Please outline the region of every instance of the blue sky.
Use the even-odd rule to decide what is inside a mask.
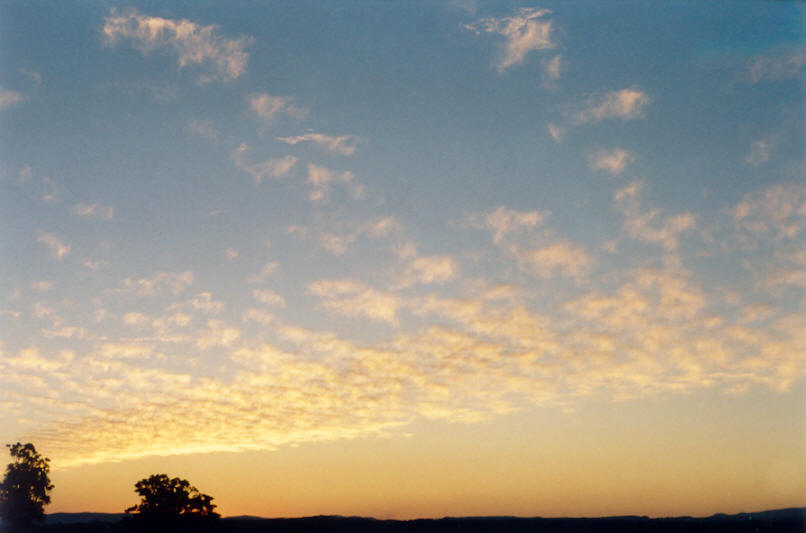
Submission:
[[[381,436],[394,440],[450,433],[452,425],[526,421],[539,410],[577,416],[640,401],[659,402],[651,419],[685,410],[692,396],[716,416],[732,397],[772,404],[785,452],[757,449],[758,463],[788,472],[790,492],[766,493],[774,503],[790,502],[804,485],[803,439],[782,431],[803,419],[790,405],[803,394],[806,191],[803,178],[803,8],[795,3],[487,3],[458,2],[350,3],[5,3],[0,12],[0,178],[3,217],[0,295],[0,440],[34,440],[63,468],[225,452],[265,452]]]

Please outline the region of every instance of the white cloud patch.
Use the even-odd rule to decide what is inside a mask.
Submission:
[[[213,73],[201,76],[199,81],[208,82],[217,79],[227,81],[237,79],[245,73],[249,54],[244,49],[251,41],[249,37],[225,38],[220,35],[216,26],[204,26],[185,19],[168,19],[140,14],[135,10],[129,10],[124,13],[114,10],[105,18],[102,31],[107,43],[112,47],[122,40],[131,41],[135,47],[145,55],[156,49],[169,50],[177,54],[179,67],[194,65],[209,65]]]
[[[562,129],[551,122],[547,122],[547,129],[549,133],[556,143],[560,143],[562,139],[563,133]]]
[[[806,61],[806,47],[801,46],[796,48],[783,46],[765,53],[754,56],[747,61],[745,76],[747,82],[753,84],[761,82],[772,82],[789,79],[794,79],[798,77]]]
[[[551,212],[547,210],[520,212],[500,205],[496,210],[487,213],[483,215],[482,220],[485,227],[493,232],[493,242],[498,245],[508,234],[525,229],[531,230],[537,227],[549,216]]]
[[[55,233],[41,233],[38,237],[38,241],[46,246],[50,251],[52,256],[60,261],[69,254],[71,249],[71,245],[65,244]]]
[[[611,150],[599,150],[587,158],[589,167],[594,170],[603,170],[608,172],[613,175],[618,175],[625,169],[627,165],[631,163],[635,160],[635,156],[626,150],[619,148]]]
[[[806,186],[798,184],[776,184],[762,191],[749,193],[731,210],[736,225],[742,229],[758,236],[771,236],[778,239],[785,238],[795,238],[806,226]]]
[[[301,119],[308,115],[308,109],[297,107],[291,104],[291,99],[287,97],[270,95],[267,93],[251,94],[247,99],[252,110],[259,118],[265,121],[273,119],[280,115],[285,115],[292,118]]]
[[[324,299],[322,306],[343,315],[353,317],[364,317],[374,321],[387,322],[393,324],[397,323],[397,312],[401,302],[398,297],[392,294],[375,290],[360,283],[348,280],[322,280],[308,284],[308,292]]]
[[[413,257],[408,262],[395,287],[398,288],[404,288],[416,284],[442,284],[453,280],[459,275],[459,268],[455,259],[450,255],[435,255],[433,256]]]
[[[745,159],[746,163],[751,166],[756,167],[760,166],[769,161],[773,149],[776,144],[774,140],[770,138],[756,140],[751,144],[749,152]]]
[[[191,271],[186,271],[181,273],[173,273],[165,272],[159,273],[152,278],[125,278],[122,283],[122,287],[116,291],[142,296],[149,296],[161,294],[167,292],[171,294],[176,295],[180,293],[193,284],[194,277]]]
[[[47,292],[53,289],[53,283],[49,281],[45,280],[40,280],[31,283],[31,288],[40,292]]]
[[[519,249],[516,253],[516,257],[523,268],[541,278],[546,279],[559,275],[563,277],[576,278],[582,278],[588,275],[594,263],[593,257],[580,245],[565,240],[532,249]]]
[[[266,289],[267,290],[253,290],[252,294],[255,300],[263,304],[268,305],[272,305],[281,307],[285,307],[286,305],[284,298],[278,294],[270,290]]]
[[[72,211],[75,215],[87,218],[100,218],[110,220],[114,217],[115,211],[114,207],[106,206],[96,203],[89,204],[85,203],[80,203],[73,207]]]
[[[544,70],[544,76],[547,86],[551,86],[552,82],[556,81],[561,77],[562,69],[562,56],[558,54],[551,59],[541,62]]]
[[[351,135],[333,136],[317,133],[309,133],[303,135],[291,137],[278,137],[278,140],[284,143],[293,145],[305,142],[311,142],[323,147],[328,153],[346,156],[352,156],[356,153],[355,137]]]
[[[253,163],[248,162],[246,155],[249,150],[248,144],[244,142],[231,152],[230,157],[237,168],[252,176],[256,184],[260,184],[265,178],[279,178],[285,175],[296,165],[298,158],[289,155],[282,158],[271,158],[263,162]]]
[[[200,137],[215,145],[218,141],[220,134],[213,126],[209,120],[200,120],[194,119],[187,122],[186,130],[189,135]]]
[[[22,101],[22,94],[16,91],[7,90],[0,87],[0,110],[6,109],[15,105]]]
[[[331,185],[335,183],[343,184],[348,187],[351,194],[354,198],[361,198],[363,195],[363,188],[358,184],[354,182],[354,173],[347,171],[340,173],[318,165],[308,164],[308,176],[306,182],[313,188],[309,193],[309,199],[314,202],[325,203],[329,202],[329,194]]]
[[[616,118],[627,120],[642,118],[644,114],[644,108],[652,101],[645,93],[636,89],[624,89],[619,91],[609,92],[599,97],[591,98],[583,110],[574,115],[574,120],[577,124],[592,123],[597,123],[605,119]]]
[[[478,34],[483,33],[492,33],[502,35],[506,40],[503,51],[496,65],[498,71],[502,72],[509,67],[522,63],[528,53],[536,50],[551,49],[556,45],[551,41],[552,22],[543,18],[552,12],[546,9],[530,8],[523,8],[518,11],[516,15],[505,17],[490,17],[482,19],[464,27]]]
[[[643,182],[634,182],[616,192],[614,197],[616,208],[624,215],[623,229],[629,237],[647,242],[662,244],[663,249],[670,252],[678,249],[680,234],[696,229],[696,216],[690,212],[663,218],[660,209],[644,210],[641,205],[640,197],[644,186]]]
[[[249,283],[262,283],[266,281],[270,276],[272,276],[279,266],[279,263],[275,261],[267,261],[261,268],[259,273],[249,278]]]

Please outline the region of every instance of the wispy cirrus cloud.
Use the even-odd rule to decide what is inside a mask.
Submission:
[[[551,41],[552,21],[543,18],[550,14],[551,10],[534,8],[522,8],[514,16],[484,18],[464,27],[478,34],[482,33],[493,33],[503,36],[506,40],[503,51],[495,66],[500,73],[514,65],[522,63],[528,53],[537,50],[550,49],[555,47],[555,43]]]
[[[237,168],[252,176],[256,184],[260,184],[265,178],[279,178],[285,175],[296,165],[298,158],[290,155],[280,158],[271,158],[261,162],[253,163],[248,161],[247,155],[249,148],[246,142],[242,143],[230,153],[230,157]]]
[[[311,142],[320,146],[328,152],[334,154],[348,156],[354,155],[357,149],[355,144],[356,138],[351,135],[333,136],[317,133],[306,133],[308,134],[290,137],[278,137],[278,140],[284,143],[293,145],[305,142]]]
[[[201,75],[200,82],[207,82],[217,80],[231,81],[238,78],[246,72],[246,65],[249,57],[245,49],[251,41],[250,37],[226,38],[221,36],[216,26],[210,25],[204,26],[185,19],[169,19],[141,14],[135,10],[122,11],[112,10],[104,20],[102,31],[107,44],[113,46],[122,40],[131,41],[135,47],[145,55],[156,49],[170,50],[177,54],[180,68],[191,65],[210,65],[214,74]]]
[[[618,175],[625,169],[627,165],[635,161],[635,156],[630,152],[621,148],[617,148],[612,150],[599,150],[592,154],[588,158],[588,163],[590,168],[596,170],[603,170],[608,172],[613,175]]]
[[[630,88],[611,92],[589,99],[584,108],[575,114],[573,118],[575,123],[579,124],[590,123],[597,123],[608,118],[619,118],[623,120],[630,120],[644,117],[644,109],[651,101],[644,91]]]

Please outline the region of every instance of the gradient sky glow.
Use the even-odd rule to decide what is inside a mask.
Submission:
[[[804,7],[788,2],[623,2],[493,3],[457,2],[4,2],[0,7],[0,269],[0,442],[31,441],[52,460],[55,489],[49,511],[119,511],[135,502],[133,483],[154,472],[186,477],[230,515],[294,516],[336,514],[402,518],[453,515],[585,516],[615,514],[693,515],[806,505],[806,191],[804,160]]]

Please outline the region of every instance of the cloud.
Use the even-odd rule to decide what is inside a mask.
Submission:
[[[350,144],[355,141],[355,137],[351,135],[345,135],[336,137],[317,133],[310,133],[293,137],[278,137],[278,140],[284,143],[294,145],[303,142],[312,142],[322,147],[327,151],[332,154],[351,156],[355,154],[356,148],[355,144]]]
[[[42,77],[40,73],[36,71],[24,68],[19,68],[19,72],[29,77],[33,82],[36,86],[40,86],[42,82]]]
[[[304,118],[307,114],[309,110],[291,105],[289,97],[273,96],[267,93],[251,94],[247,99],[252,110],[261,119],[266,120],[270,120],[281,114],[298,119]]]
[[[547,129],[551,136],[555,142],[560,143],[562,139],[563,131],[557,126],[551,122],[547,122]]]
[[[776,184],[762,191],[748,193],[742,199],[731,211],[734,221],[739,228],[758,236],[771,236],[777,239],[796,237],[806,226],[806,186],[797,184]]]
[[[546,84],[550,86],[555,81],[561,77],[562,65],[562,56],[558,54],[550,60],[544,61],[541,62],[544,70],[544,77]]]
[[[274,315],[262,309],[252,308],[247,308],[242,314],[242,320],[246,322],[250,321],[252,322],[256,322],[263,325],[268,325],[274,321]]]
[[[391,324],[397,324],[397,311],[400,305],[399,298],[389,293],[381,292],[357,282],[346,280],[321,280],[308,284],[308,292],[326,300],[321,305],[328,309],[349,317],[364,317],[374,321],[387,322]]]
[[[594,170],[604,170],[614,175],[620,174],[628,164],[632,163],[635,159],[633,154],[621,148],[617,148],[612,150],[600,150],[588,157],[588,161],[589,167]]]
[[[102,32],[108,45],[113,46],[122,40],[129,40],[142,54],[147,54],[156,49],[170,50],[177,54],[179,67],[191,65],[210,65],[214,74],[201,76],[199,81],[208,82],[217,79],[228,81],[236,79],[245,73],[248,56],[244,49],[252,40],[247,37],[230,39],[220,36],[216,26],[203,26],[185,19],[176,20],[144,15],[132,10],[122,13],[113,9],[104,20]]]
[[[189,300],[188,301],[175,303],[169,306],[168,310],[173,311],[183,309],[191,309],[208,313],[218,313],[224,309],[225,305],[223,302],[214,300],[212,294],[206,291],[204,291],[199,293]]]
[[[629,120],[643,117],[644,109],[651,101],[644,92],[634,89],[624,89],[619,91],[609,92],[600,97],[592,98],[588,101],[586,108],[576,114],[574,120],[576,124],[596,123],[609,118],[619,118],[623,120]]]
[[[752,57],[747,61],[745,73],[745,82],[752,84],[763,82],[772,82],[789,79],[797,79],[806,60],[806,47],[801,46],[797,47],[782,46],[767,52]]]
[[[640,201],[640,196],[644,186],[643,182],[636,181],[616,192],[614,199],[616,207],[624,216],[623,229],[629,237],[647,242],[658,243],[667,251],[676,251],[679,243],[679,237],[682,233],[696,229],[696,218],[694,214],[688,213],[662,218],[660,209],[643,210]]]
[[[485,227],[493,231],[493,242],[498,245],[508,234],[523,229],[534,229],[539,225],[552,213],[548,210],[521,212],[516,211],[500,205],[496,210],[483,215],[483,223]]]
[[[289,155],[282,158],[272,158],[262,162],[256,163],[251,163],[247,162],[246,155],[249,149],[248,145],[244,142],[231,152],[230,157],[237,168],[252,176],[256,184],[260,184],[265,178],[279,178],[285,175],[296,165],[298,158]]]
[[[353,198],[361,198],[363,195],[363,188],[358,184],[354,183],[354,174],[349,171],[339,173],[320,165],[308,164],[308,176],[306,182],[313,187],[309,194],[309,199],[314,202],[327,203],[329,199],[329,193],[331,184],[336,183],[341,183],[348,187]]]
[[[326,250],[334,254],[339,255],[344,254],[352,243],[357,239],[358,235],[354,233],[342,234],[342,235],[326,232],[319,235],[319,244]]]
[[[236,342],[240,337],[240,330],[227,324],[220,320],[209,319],[207,323],[207,328],[199,332],[195,335],[195,342],[197,347],[204,350],[217,346],[227,347]]]
[[[545,15],[551,14],[550,10],[534,8],[521,8],[517,14],[509,17],[491,17],[482,19],[465,27],[479,35],[481,32],[498,34],[504,36],[506,40],[503,52],[496,65],[499,72],[503,72],[508,67],[522,63],[526,55],[531,51],[554,48],[555,44],[551,40],[552,22],[542,19]]]
[[[263,283],[268,277],[272,276],[279,266],[279,263],[275,261],[267,261],[263,266],[258,274],[254,275],[249,278],[249,283]]]
[[[325,230],[319,230],[317,237],[318,244],[328,251],[337,255],[345,253],[350,246],[362,236],[366,236],[373,240],[384,238],[400,231],[400,222],[395,216],[382,216],[362,221],[342,222],[328,224]],[[318,230],[299,227],[289,227],[287,231],[305,238],[309,232]]]
[[[459,272],[459,268],[454,258],[449,255],[433,255],[435,256],[416,257],[411,259],[401,277],[399,283],[399,287],[407,287],[416,283],[425,284],[441,284],[455,279]]]
[[[0,110],[6,109],[15,105],[22,101],[22,96],[19,92],[10,90],[6,90],[0,87]]]
[[[521,249],[516,252],[516,256],[522,267],[542,278],[547,279],[557,275],[565,277],[578,278],[585,277],[590,271],[594,263],[593,259],[583,247],[569,241],[560,241],[549,245],[533,249]]]
[[[214,128],[209,120],[198,120],[195,119],[188,121],[186,130],[189,135],[197,136],[202,138],[213,144],[217,143],[220,135],[218,131]]]
[[[66,244],[58,237],[53,233],[41,233],[37,240],[48,247],[51,253],[56,259],[61,260],[68,255],[71,249],[70,245]]]
[[[776,144],[774,140],[769,138],[767,139],[762,139],[755,141],[751,144],[750,149],[745,161],[749,166],[757,167],[769,161],[772,150]]]
[[[268,305],[275,305],[281,307],[285,307],[286,305],[285,301],[282,296],[270,290],[253,290],[252,294],[255,299],[261,303]]]
[[[227,259],[227,260],[231,261],[235,259],[240,255],[238,251],[238,250],[231,248],[226,248],[224,251],[224,255]]]
[[[45,280],[41,280],[31,283],[31,288],[40,292],[47,292],[53,289],[53,283],[49,281]]]
[[[84,203],[80,203],[73,207],[72,212],[76,215],[87,218],[102,218],[107,220],[111,220],[114,217],[115,211],[114,207],[106,206],[96,203],[88,204]]]
[[[122,283],[122,287],[116,291],[141,296],[149,296],[161,294],[167,292],[176,295],[180,293],[193,284],[194,277],[191,271],[186,271],[181,273],[172,273],[166,272],[158,273],[154,278],[125,278]]]

